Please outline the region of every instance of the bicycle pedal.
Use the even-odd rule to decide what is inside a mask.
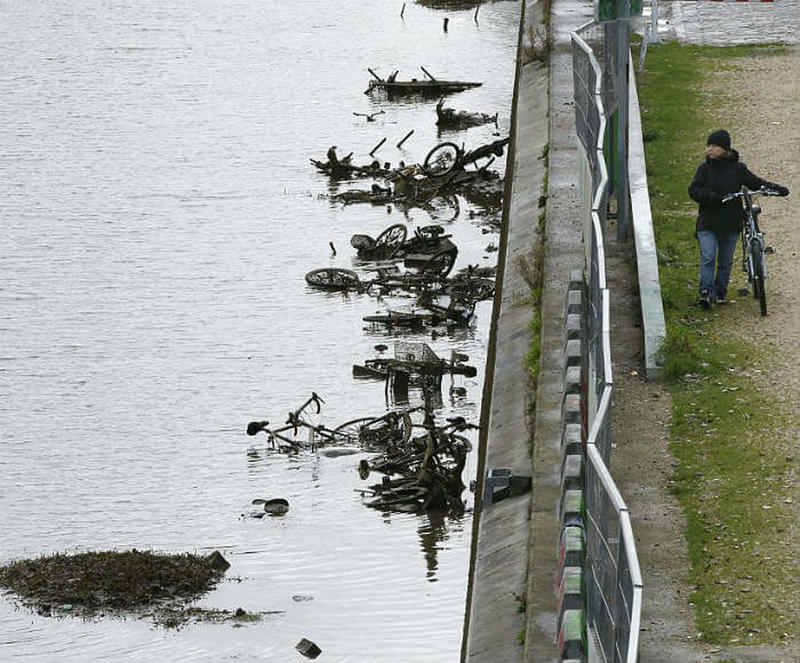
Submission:
[[[770,255],[775,254],[775,249],[771,246],[766,246],[764,249],[764,253]]]

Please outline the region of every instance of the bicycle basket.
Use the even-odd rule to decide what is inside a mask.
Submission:
[[[425,343],[413,342],[397,341],[394,348],[395,354],[395,359],[402,361],[413,362],[418,362],[428,364],[440,363],[440,360],[433,350]]]

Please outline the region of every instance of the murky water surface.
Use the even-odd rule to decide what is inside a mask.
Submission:
[[[354,231],[375,235],[388,224],[407,220],[410,229],[436,221],[425,211],[331,205],[328,181],[308,163],[333,144],[360,163],[384,136],[380,160],[419,162],[437,140],[432,100],[395,104],[366,96],[367,68],[421,78],[419,64],[441,77],[482,80],[484,87],[449,97],[449,107],[500,113],[500,130],[507,134],[518,18],[517,3],[501,2],[481,7],[477,24],[471,10],[432,10],[398,1],[367,0],[354,4],[272,0],[107,0],[3,2],[0,35],[0,216],[0,562],[57,551],[138,547],[163,551],[222,551],[232,564],[223,582],[200,602],[207,607],[270,612],[261,623],[245,626],[191,625],[177,632],[154,628],[145,620],[46,619],[0,599],[2,658],[41,661],[279,661],[300,659],[293,646],[302,636],[315,640],[331,662],[451,661],[458,657],[466,586],[472,495],[463,518],[440,521],[412,515],[385,515],[365,507],[355,489],[365,486],[354,469],[362,455],[336,457],[307,453],[292,457],[265,453],[264,438],[248,438],[243,430],[250,419],[281,421],[314,390],[327,400],[321,418],[327,425],[387,410],[381,383],[353,381],[350,365],[369,357],[384,337],[363,331],[362,316],[386,307],[367,295],[328,295],[307,289],[302,275],[316,266],[354,266],[348,239]],[[485,234],[463,199],[459,218],[447,224],[461,250],[458,266],[494,263],[496,255],[483,250],[498,234]],[[475,328],[427,341],[444,356],[455,347],[482,370],[491,307],[483,303]],[[458,413],[478,422],[481,377],[466,381],[466,397],[449,398],[446,378],[440,417]],[[288,497],[292,508],[284,518],[242,518],[254,497]],[[494,138],[490,124],[454,136],[469,147]],[[382,111],[373,123],[352,114]],[[474,453],[463,479],[475,477]],[[394,145],[413,128],[401,151]]]

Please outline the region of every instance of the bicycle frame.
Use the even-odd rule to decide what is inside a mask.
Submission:
[[[753,203],[753,196],[757,193],[743,188],[741,194],[746,215],[741,236],[742,242],[742,270],[748,274],[748,280],[751,284],[754,279],[755,266],[753,264],[753,253],[751,249],[755,244],[756,250],[762,255],[762,267],[764,281],[768,276],[768,272],[766,262],[764,258],[766,251],[764,236],[758,225],[758,216],[761,211],[760,206]]]
[[[269,421],[253,421],[247,425],[247,435],[254,435],[263,431],[267,436],[269,445],[275,450],[295,452],[305,448],[315,449],[319,446],[335,444],[342,445],[363,445],[389,440],[396,431],[405,431],[404,443],[410,435],[412,427],[410,414],[423,408],[419,406],[399,411],[391,411],[379,417],[368,417],[347,422],[335,428],[330,428],[321,423],[314,423],[306,419],[304,414],[313,404],[318,415],[321,410],[321,406],[325,401],[313,391],[311,397],[295,410],[289,413],[287,421],[279,427],[269,428]],[[302,440],[299,435],[301,431],[308,431],[308,440]],[[357,424],[357,428],[352,430],[343,430],[352,424]]]
[[[759,230],[758,217],[761,211],[761,207],[753,202],[754,197],[758,195],[767,195],[772,196],[781,195],[780,191],[764,188],[752,191],[743,186],[741,191],[728,195],[721,201],[725,203],[736,198],[741,198],[745,217],[742,232],[743,268],[753,289],[753,296],[759,300],[761,315],[766,317],[767,313],[766,280],[768,275],[766,263],[766,256],[774,251],[764,243],[764,234]]]

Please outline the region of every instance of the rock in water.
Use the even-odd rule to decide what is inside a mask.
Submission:
[[[314,660],[321,652],[321,648],[313,642],[303,637],[296,645],[296,649],[303,655]]]
[[[219,551],[214,551],[213,553],[209,554],[206,558],[212,568],[219,571],[225,571],[230,567],[230,563],[225,559]]]

